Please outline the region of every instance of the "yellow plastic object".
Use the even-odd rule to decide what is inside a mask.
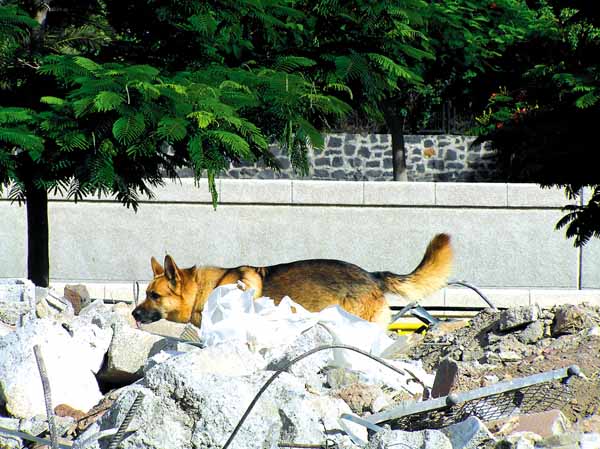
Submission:
[[[409,318],[406,319],[402,318],[396,322],[389,325],[388,330],[396,332],[401,335],[410,334],[415,332],[420,329],[427,326],[425,323],[417,319],[413,319]]]

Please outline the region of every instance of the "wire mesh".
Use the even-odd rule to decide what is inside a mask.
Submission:
[[[567,402],[570,394],[568,385],[560,382],[547,382],[471,400],[452,406],[405,416],[388,421],[392,428],[396,429],[413,431],[427,429],[436,429],[460,422],[471,416],[477,417],[483,421],[488,421],[523,414],[533,413],[562,408]]]

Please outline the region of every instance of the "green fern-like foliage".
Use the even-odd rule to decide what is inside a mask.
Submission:
[[[487,110],[479,119],[480,140],[490,140],[499,154],[499,167],[506,180],[521,182],[537,182],[543,186],[562,186],[571,197],[580,197],[582,188],[589,188],[588,203],[564,208],[567,213],[557,224],[558,229],[566,229],[566,236],[573,239],[576,246],[583,246],[593,237],[600,237],[598,174],[595,164],[585,162],[592,160],[594,147],[590,144],[589,133],[596,125],[600,116],[600,41],[600,15],[594,3],[576,2],[572,6],[551,8],[540,6],[536,11],[536,27],[531,30],[526,41],[529,51],[525,53],[513,52],[522,56],[508,60],[509,83],[491,95]]]

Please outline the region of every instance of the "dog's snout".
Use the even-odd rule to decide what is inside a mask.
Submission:
[[[142,312],[137,308],[136,308],[132,311],[132,315],[136,321],[141,321],[142,316]]]
[[[132,311],[132,315],[137,322],[146,323],[151,323],[159,320],[163,317],[160,312],[156,310],[148,310],[138,307]]]

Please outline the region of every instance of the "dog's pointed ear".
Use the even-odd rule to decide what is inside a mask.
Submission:
[[[164,269],[162,265],[153,257],[151,257],[151,267],[155,278],[156,277],[163,274],[164,274]]]
[[[181,274],[179,269],[170,255],[166,255],[164,261],[164,273],[168,281],[174,286],[181,281]]]

